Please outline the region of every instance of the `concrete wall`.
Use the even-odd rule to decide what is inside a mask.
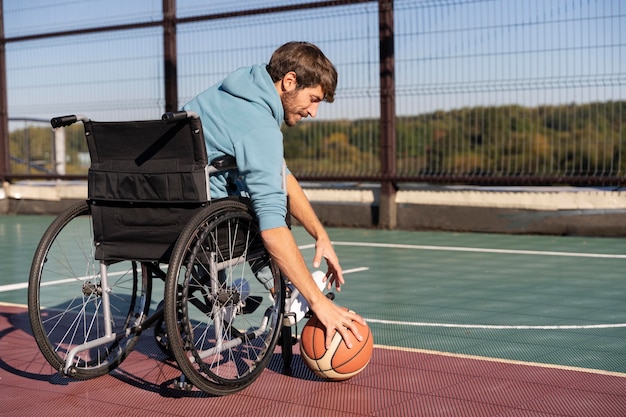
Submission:
[[[602,189],[585,189],[569,187],[444,187],[422,186],[404,186],[396,196],[398,230],[431,230],[471,232],[595,236],[618,237],[626,236],[626,191]],[[373,228],[378,227],[378,188],[374,186],[362,186],[350,185],[333,188],[326,188],[313,184],[304,184],[305,191],[319,217],[325,225],[335,227]],[[87,191],[85,182],[25,182],[17,184],[5,184],[0,195],[0,213],[11,214],[57,214],[75,202],[86,198]]]
[[[524,234],[575,235],[585,236],[626,237],[626,210],[537,210],[484,207],[475,207],[440,205],[400,204],[398,209],[397,229],[408,230],[431,230],[469,232]],[[365,228],[376,227],[378,220],[378,207],[373,205],[342,203],[312,202],[313,207],[324,224],[328,226]]]
[[[14,184],[4,183],[0,200],[0,213],[11,214],[58,214],[75,202],[86,199],[87,193],[87,189],[86,182],[82,181],[26,181]]]
[[[400,190],[396,196],[398,229],[409,230],[434,230],[468,232],[568,235],[619,237],[626,236],[626,192],[617,190],[587,189],[568,187],[531,187],[527,188],[511,187],[432,187],[424,186]],[[337,190],[309,189],[305,190],[321,220],[328,226],[351,227],[377,227],[378,220],[377,189],[368,190]]]

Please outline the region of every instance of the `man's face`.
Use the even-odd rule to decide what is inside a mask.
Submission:
[[[321,86],[316,86],[297,90],[287,91],[282,94],[281,99],[284,110],[284,117],[285,123],[289,126],[294,126],[303,118],[310,116],[315,118],[319,104],[323,100],[324,96]]]

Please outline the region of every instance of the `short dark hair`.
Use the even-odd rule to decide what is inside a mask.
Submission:
[[[321,86],[324,94],[324,100],[330,103],[334,101],[334,96],[337,83],[338,74],[335,68],[331,62],[316,45],[306,42],[295,41],[286,43],[275,50],[267,67],[268,72],[274,82],[281,80],[287,73],[291,71],[295,72],[297,81],[296,89],[299,89],[318,86]]]

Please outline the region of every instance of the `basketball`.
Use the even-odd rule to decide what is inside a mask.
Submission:
[[[348,349],[339,333],[335,331],[330,348],[326,351],[325,344],[325,328],[317,318],[316,315],[312,315],[303,328],[300,341],[300,353],[304,362],[316,375],[329,380],[337,381],[349,379],[364,370],[370,361],[373,350],[373,336],[369,327],[357,323],[358,330],[363,337],[363,341],[359,341],[353,337],[353,347]]]

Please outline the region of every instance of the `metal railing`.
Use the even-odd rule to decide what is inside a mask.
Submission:
[[[296,35],[318,44],[334,62],[341,77],[334,104],[320,106],[319,119],[285,130],[285,153],[291,169],[302,179],[328,181],[381,181],[390,187],[397,182],[459,183],[516,185],[521,184],[623,185],[626,166],[626,44],[621,28],[626,27],[626,12],[619,0],[561,1],[474,0],[440,1],[292,1],[278,6],[272,1],[186,8],[172,0],[164,0],[159,17],[146,10],[137,11],[137,21],[129,21],[121,11],[108,17],[106,26],[66,18],[64,30],[25,28],[0,37],[6,57],[10,117],[27,114],[37,119],[78,112],[100,120],[159,118],[166,109],[176,108],[238,66],[266,62],[275,47]],[[23,148],[11,148],[3,178],[83,176],[78,142],[68,141],[66,174],[52,168],[55,162],[24,154]],[[20,13],[38,13],[45,3],[36,9],[14,3],[4,5],[4,21]],[[48,11],[65,7],[51,2]]]

